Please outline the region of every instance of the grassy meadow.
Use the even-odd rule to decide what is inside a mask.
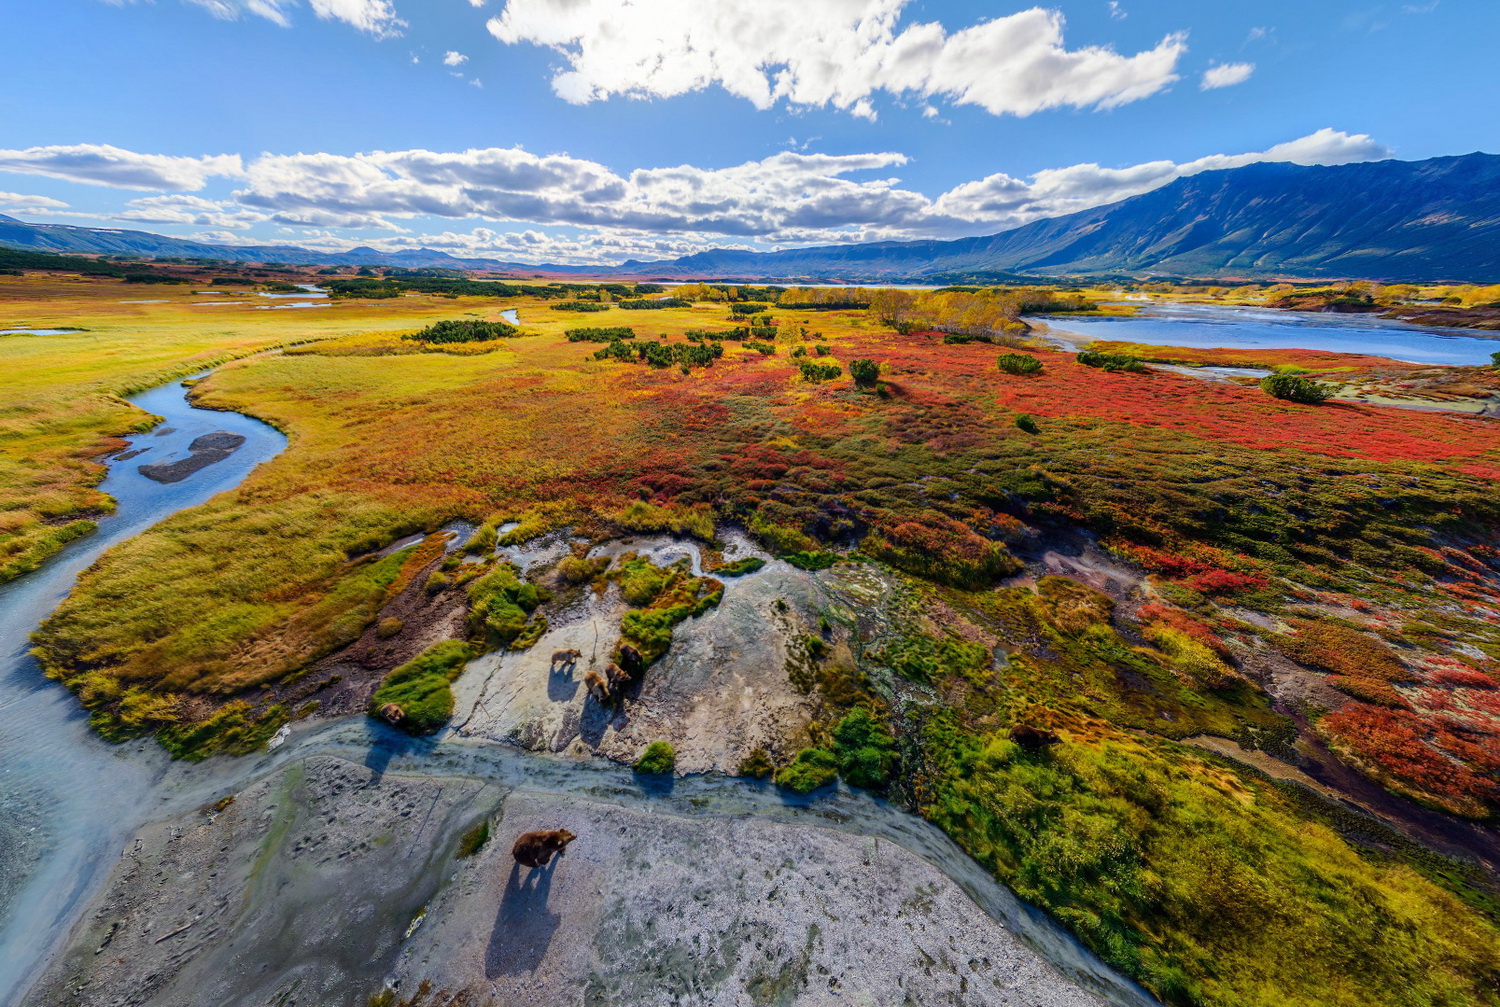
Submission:
[[[93,531],[93,520],[111,509],[112,503],[95,488],[105,472],[97,459],[119,445],[118,437],[147,428],[153,418],[123,401],[126,396],[231,360],[281,347],[364,329],[412,328],[415,321],[447,314],[452,306],[432,298],[413,298],[391,303],[349,303],[330,308],[256,310],[279,302],[241,289],[225,289],[198,296],[191,287],[126,284],[117,280],[34,273],[19,277],[0,275],[0,328],[78,329],[58,335],[0,335],[0,583],[34,569],[72,539]]]
[[[236,488],[108,551],[36,637],[43,666],[77,693],[108,737],[163,732],[180,755],[208,755],[250,726],[275,722],[274,690],[371,627],[415,561],[373,551],[460,518],[517,541],[566,525],[596,540],[655,529],[712,539],[716,524],[735,523],[798,564],[881,563],[904,585],[899,640],[850,662],[820,654],[807,681],[824,711],[786,780],[844,778],[888,793],[937,823],[997,875],[1170,1003],[1255,1007],[1289,1004],[1479,1004],[1500,1002],[1500,928],[1494,879],[1461,862],[1371,838],[1327,808],[1248,768],[1183,744],[1205,734],[1288,758],[1312,737],[1413,809],[1493,825],[1500,800],[1499,500],[1500,428],[1474,417],[1346,404],[1295,406],[1242,386],[1161,371],[1108,373],[1025,341],[1013,325],[1002,348],[929,314],[898,328],[880,308],[773,305],[774,325],[734,319],[722,300],[661,309],[558,310],[545,298],[397,297],[298,311],[187,307],[188,294],[132,310],[94,291],[23,319],[86,326],[97,343],[47,341],[49,411],[7,437],[20,458],[73,459],[79,476],[56,485],[83,495],[98,476],[86,458],[138,417],[108,398],[151,378],[238,356],[193,391],[203,404],[251,413],[288,433],[290,446]],[[1150,603],[1130,609],[1069,580],[1006,584],[1027,559],[1084,530],[1143,581]],[[437,319],[497,319],[500,308],[519,310],[519,336],[448,344],[404,338]],[[1246,670],[1265,653],[1318,683],[1317,701],[1280,708]],[[1033,753],[1007,739],[1022,722],[1057,730],[1064,744]],[[11,467],[4,488],[42,521],[40,495]],[[632,340],[569,339],[569,329],[632,327]],[[1039,371],[1013,375],[996,368],[1001,351],[1035,357]],[[102,418],[66,437],[45,422],[91,411]],[[393,687],[440,678],[415,661]],[[878,381],[853,384],[853,361],[875,361]],[[987,303],[945,305],[990,317]]]

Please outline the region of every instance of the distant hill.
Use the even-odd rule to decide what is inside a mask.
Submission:
[[[1412,162],[1392,160],[1335,166],[1264,163],[1181,178],[1160,189],[1105,206],[1036,222],[991,236],[959,239],[827,246],[768,253],[715,250],[666,262],[630,263],[624,268],[656,275],[729,275],[765,278],[797,276],[896,277],[993,272],[1032,275],[1104,275],[1263,278],[1287,277],[1489,282],[1500,281],[1500,156],[1477,153]]]
[[[0,214],[0,245],[37,251],[193,257],[300,264],[368,265],[700,278],[883,280],[1079,276],[1166,276],[1249,279],[1332,278],[1425,281],[1500,282],[1500,156],[1476,153],[1411,162],[1392,160],[1335,166],[1263,163],[1182,178],[1147,194],[992,235],[959,239],[832,245],[765,253],[717,249],[666,261],[630,261],[614,268],[542,265],[459,258],[427,248],[386,254],[367,247],[332,254],[288,246],[221,246],[135,231],[24,223]]]
[[[420,249],[389,253],[362,246],[342,253],[321,252],[294,246],[238,246],[204,243],[142,231],[28,223],[0,213],[0,246],[38,252],[121,255],[149,258],[201,258],[241,262],[276,262],[297,265],[384,265],[411,268],[432,267],[475,270],[538,271],[535,265],[484,259],[459,258],[437,250]],[[569,267],[546,267],[548,271],[565,270]]]

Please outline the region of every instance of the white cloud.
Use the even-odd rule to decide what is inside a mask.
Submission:
[[[221,203],[189,195],[169,195],[142,198],[129,201],[124,211],[114,216],[118,220],[152,223],[162,223],[234,229],[246,229],[270,219],[266,214],[231,207]]]
[[[893,152],[835,156],[788,152],[726,168],[706,169],[687,165],[641,169],[622,176],[597,163],[564,155],[540,156],[518,149],[493,148],[450,153],[415,150],[349,156],[322,154],[261,157],[247,167],[248,187],[234,195],[240,203],[286,220],[330,226],[380,226],[374,219],[426,216],[624,229],[676,234],[714,234],[782,244],[941,236],[1004,228],[1105,204],[1155,189],[1177,178],[1264,161],[1334,164],[1389,156],[1389,151],[1370,137],[1326,129],[1260,152],[1208,156],[1184,163],[1161,160],[1116,169],[1088,163],[1041,171],[1025,179],[999,174],[959,185],[935,198],[901,187],[894,177],[849,177],[899,167],[907,158]]]
[[[465,54],[455,51],[446,51],[443,61],[444,65],[451,67],[455,67],[467,62],[468,58]]]
[[[671,97],[717,85],[765,110],[783,100],[793,106],[831,107],[868,115],[870,97],[878,91],[980,106],[993,114],[1027,115],[1057,106],[1111,108],[1153,95],[1178,79],[1174,69],[1186,48],[1185,35],[1169,34],[1155,47],[1128,57],[1100,45],[1068,50],[1063,43],[1063,15],[1039,7],[978,23],[951,33],[934,21],[897,28],[905,0],[756,0],[508,0],[501,14],[488,22],[488,31],[505,44],[527,42],[556,49],[569,65],[553,77],[554,92],[577,105],[618,95],[638,98]]]
[[[307,0],[312,12],[321,19],[340,21],[380,38],[398,35],[407,24],[399,18],[390,0]],[[237,20],[246,15],[261,17],[283,27],[291,26],[290,11],[299,5],[300,0],[186,0],[223,20]],[[115,6],[121,6],[136,0],[103,0]]]
[[[1216,64],[1209,67],[1202,76],[1200,83],[1200,90],[1209,90],[1233,86],[1244,82],[1251,77],[1255,69],[1255,63],[1233,63],[1231,64]]]
[[[1110,16],[1114,19],[1119,20],[1125,19],[1128,15],[1121,7],[1119,0],[1108,0],[1108,8]]]
[[[0,207],[19,210],[56,209],[69,209],[68,203],[48,197],[4,191],[0,191]]]
[[[1364,134],[1352,135],[1326,128],[1309,135],[1259,152],[1234,155],[1211,155],[1183,163],[1161,160],[1114,170],[1090,163],[1040,171],[1025,181],[1001,174],[961,185],[940,196],[933,205],[937,214],[975,222],[985,221],[1012,227],[1040,219],[1104,205],[1157,189],[1179,178],[1261,162],[1289,162],[1301,164],[1341,164],[1390,157],[1390,150]]]
[[[221,155],[193,157],[141,154],[104,144],[78,144],[33,147],[25,149],[0,149],[0,172],[40,175],[69,181],[131,189],[193,191],[203,188],[211,176],[240,176],[243,170],[240,155]]]
[[[989,233],[1143,194],[1183,177],[1265,161],[1337,164],[1387,157],[1391,153],[1371,137],[1325,129],[1259,152],[1211,155],[1180,163],[1163,160],[1122,167],[1080,164],[1014,177],[1001,173],[964,183],[934,197],[903,187],[893,175],[908,159],[896,151],[838,155],[785,152],[721,169],[681,165],[617,172],[599,163],[566,155],[537,155],[518,148],[491,148],[452,152],[414,150],[337,154],[262,155],[241,168],[238,158],[230,159],[245,185],[225,203],[185,194],[144,197],[128,202],[116,219],[240,231],[266,222],[294,229],[296,243],[352,241],[337,230],[388,231],[381,248],[418,247],[445,240],[468,255],[508,257],[531,249],[530,261],[606,262],[687,254],[708,247],[774,247]],[[522,229],[431,233],[431,219],[516,223]],[[115,150],[121,161],[149,161],[148,156]],[[541,229],[573,229],[577,234],[563,239]],[[188,170],[183,180],[201,185],[202,177]],[[67,215],[41,205],[32,213]]]

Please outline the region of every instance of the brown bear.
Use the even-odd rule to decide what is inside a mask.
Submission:
[[[576,835],[565,829],[526,832],[517,838],[512,849],[513,856],[517,862],[526,867],[537,868],[546,866],[553,856],[565,849],[568,844],[575,839]]]
[[[581,651],[577,649],[558,649],[552,654],[551,661],[552,668],[561,665],[570,669],[575,666],[579,657],[581,657]]]
[[[609,682],[600,672],[591,668],[585,673],[584,683],[588,693],[601,705],[608,702],[611,694]]]
[[[629,674],[633,678],[638,676],[645,671],[645,663],[642,655],[636,648],[629,644],[621,644],[617,652],[617,661]]]
[[[1062,739],[1055,732],[1022,724],[1018,724],[1012,727],[1009,733],[1009,739],[1023,749],[1029,752],[1038,752],[1049,746],[1060,743]]]
[[[405,713],[401,706],[395,703],[385,703],[379,710],[379,714],[380,718],[393,725],[401,723],[405,718]]]

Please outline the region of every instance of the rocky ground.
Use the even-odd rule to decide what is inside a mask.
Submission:
[[[626,606],[613,585],[601,593],[583,588],[564,604],[547,607],[549,630],[536,645],[523,652],[493,652],[472,663],[456,685],[455,731],[462,736],[514,742],[532,750],[600,755],[631,762],[653,740],[673,743],[679,772],[731,771],[756,746],[787,758],[803,745],[813,706],[788,673],[804,655],[804,640],[818,631],[821,617],[852,624],[855,609],[876,610],[890,585],[864,583],[873,572],[851,568],[809,573],[775,560],[753,575],[724,579],[725,593],[718,607],[677,626],[670,651],[647,671],[644,681],[617,706],[602,707],[586,693],[583,681],[588,668],[602,670],[614,647]],[[699,562],[696,545],[639,541],[609,544],[591,554],[643,550],[663,564],[684,556]],[[553,666],[550,656],[563,648],[582,652],[575,666]]]
[[[924,1004],[1097,1005],[1101,1000],[1062,975],[929,863],[894,843],[817,827],[728,815],[685,816],[600,800],[513,790],[469,778],[388,774],[329,754],[294,761],[221,804],[148,827],[129,844],[109,883],[26,1004],[31,1007],[367,1005],[389,987],[388,1003],[491,1005],[644,1004]],[[520,869],[509,854],[517,833],[566,826],[580,837],[546,869]],[[494,837],[473,856],[458,858],[461,836],[486,821]]]

